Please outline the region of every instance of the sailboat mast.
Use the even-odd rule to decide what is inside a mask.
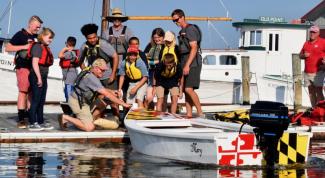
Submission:
[[[103,36],[104,32],[108,27],[109,24],[107,20],[106,21],[106,17],[109,15],[110,5],[110,0],[103,0],[102,7],[102,11],[101,26],[101,36]]]

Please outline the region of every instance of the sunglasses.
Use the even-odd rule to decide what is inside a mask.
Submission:
[[[98,68],[101,72],[105,72],[106,70],[107,69],[102,69],[98,67]]]
[[[175,23],[177,23],[178,22],[180,18],[175,19],[171,20]]]

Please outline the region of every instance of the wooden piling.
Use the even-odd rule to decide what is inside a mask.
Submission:
[[[299,58],[299,54],[292,54],[292,69],[293,73],[294,89],[294,112],[297,113],[298,111],[302,106],[302,81],[301,64],[301,59]]]
[[[250,77],[249,60],[249,56],[243,56],[241,57],[242,69],[242,85],[243,101],[242,105],[249,105],[250,103],[250,91],[249,93],[250,87]]]

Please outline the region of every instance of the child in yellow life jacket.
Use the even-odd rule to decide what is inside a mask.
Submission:
[[[48,123],[44,122],[43,113],[44,106],[46,98],[47,88],[47,80],[49,68],[53,63],[53,56],[51,51],[48,46],[52,41],[54,37],[54,32],[48,28],[44,28],[38,36],[38,42],[33,44],[28,51],[28,55],[32,61],[32,68],[29,76],[29,80],[31,88],[31,94],[32,98],[31,101],[31,105],[29,113],[30,116],[28,129],[31,131],[38,131],[46,129],[47,130],[54,128]]]
[[[164,96],[165,98],[169,91],[170,92],[171,98],[171,112],[172,114],[176,114],[177,105],[178,101],[178,98],[182,98],[183,93],[182,90],[183,86],[183,82],[182,69],[179,63],[176,62],[175,55],[170,53],[168,53],[163,56],[162,60],[158,65],[156,68],[154,79],[154,86],[156,87],[157,103],[157,111],[162,111],[162,107],[164,100]]]
[[[133,104],[137,99],[137,103],[139,108],[143,108],[143,102],[147,87],[147,83],[146,83],[148,76],[148,71],[146,65],[142,59],[140,59],[139,53],[139,49],[135,46],[129,46],[127,53],[126,59],[122,61],[121,67],[119,71],[120,78],[119,79],[119,84],[118,93],[121,97],[122,93],[122,87],[124,83],[124,82],[128,82],[129,86],[126,94],[127,96],[125,101],[129,104]]]

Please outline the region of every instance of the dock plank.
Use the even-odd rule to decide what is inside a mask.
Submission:
[[[54,130],[46,130],[34,132],[28,131],[28,129],[20,129],[16,127],[17,114],[9,113],[0,113],[0,143],[16,143],[53,142],[129,142],[128,136],[124,128],[120,128],[116,130],[96,130],[92,132],[86,132],[82,131],[71,125],[70,124],[67,131],[61,131],[57,119],[58,113],[44,114],[45,120],[50,123],[54,126]]]

